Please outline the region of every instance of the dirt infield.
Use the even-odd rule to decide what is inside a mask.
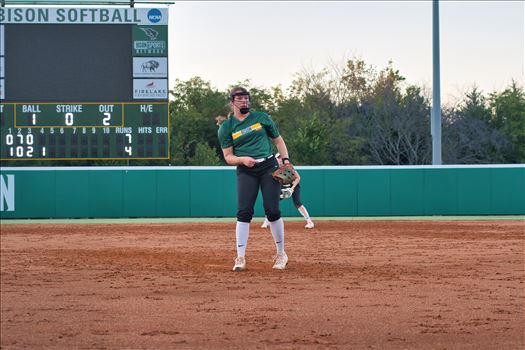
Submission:
[[[273,271],[271,267],[275,249],[270,233],[253,222],[247,253],[248,270],[242,273],[231,273],[235,251],[234,223],[43,225],[1,225],[1,349],[8,349],[395,349],[525,349],[525,221],[318,221],[315,229],[307,232],[301,222],[286,223],[286,246],[290,261],[286,271]]]

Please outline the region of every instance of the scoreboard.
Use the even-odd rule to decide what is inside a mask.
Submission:
[[[168,9],[144,8],[0,8],[0,160],[18,160],[161,159],[169,159],[168,60]]]
[[[2,148],[1,155],[2,160],[15,159],[136,159],[142,158],[159,159],[168,158],[168,120],[167,105],[161,102],[141,103],[86,103],[0,103]]]

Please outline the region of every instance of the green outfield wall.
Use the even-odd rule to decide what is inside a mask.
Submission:
[[[235,167],[30,167],[0,168],[1,201],[0,214],[2,219],[47,218],[193,217],[234,217],[236,213],[236,187]],[[465,166],[385,166],[297,167],[302,177],[301,186],[302,200],[312,216],[414,216],[439,215],[525,215],[525,164],[517,165]],[[284,216],[299,216],[291,200],[281,201],[281,209]],[[260,196],[256,204],[256,216],[264,216]]]

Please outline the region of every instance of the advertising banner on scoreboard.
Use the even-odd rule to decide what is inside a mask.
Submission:
[[[0,7],[0,22],[7,24],[128,24],[151,25],[168,25],[168,8],[22,8]]]
[[[0,57],[0,78],[4,78],[5,76],[5,59],[4,57]]]
[[[4,79],[0,79],[0,100],[6,99],[5,98],[5,81]]]
[[[167,78],[167,57],[134,57],[133,60],[133,77],[156,78]]]
[[[133,79],[133,99],[168,99],[168,88],[167,79]]]
[[[132,41],[133,39],[133,56],[149,56],[166,57],[168,54],[168,26],[133,26]]]

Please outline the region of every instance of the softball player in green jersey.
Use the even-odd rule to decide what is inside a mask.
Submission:
[[[236,232],[237,254],[233,271],[242,271],[246,269],[246,260],[245,256],[251,222],[254,212],[254,206],[260,188],[262,195],[264,208],[276,246],[277,254],[273,268],[281,270],[286,268],[288,260],[284,247],[284,223],[281,217],[279,205],[281,186],[272,176],[272,172],[278,168],[277,161],[273,154],[272,143],[276,146],[284,160],[289,162],[287,148],[284,140],[280,135],[278,129],[272,119],[267,113],[250,111],[250,93],[242,87],[234,87],[230,95],[230,106],[233,112],[221,125],[218,131],[218,136],[225,160],[230,165],[236,165],[237,183],[237,217]]]
[[[295,206],[304,218],[306,222],[305,228],[310,229],[314,228],[315,226],[306,208],[301,202],[300,189],[301,191],[300,183],[301,177],[298,171],[296,169],[296,178],[293,182],[292,185],[282,186],[281,190],[280,199],[283,200],[292,197]],[[266,228],[269,226],[269,222],[266,216],[261,226],[262,228]],[[278,166],[282,164],[282,160],[278,152],[275,156],[278,162]]]

